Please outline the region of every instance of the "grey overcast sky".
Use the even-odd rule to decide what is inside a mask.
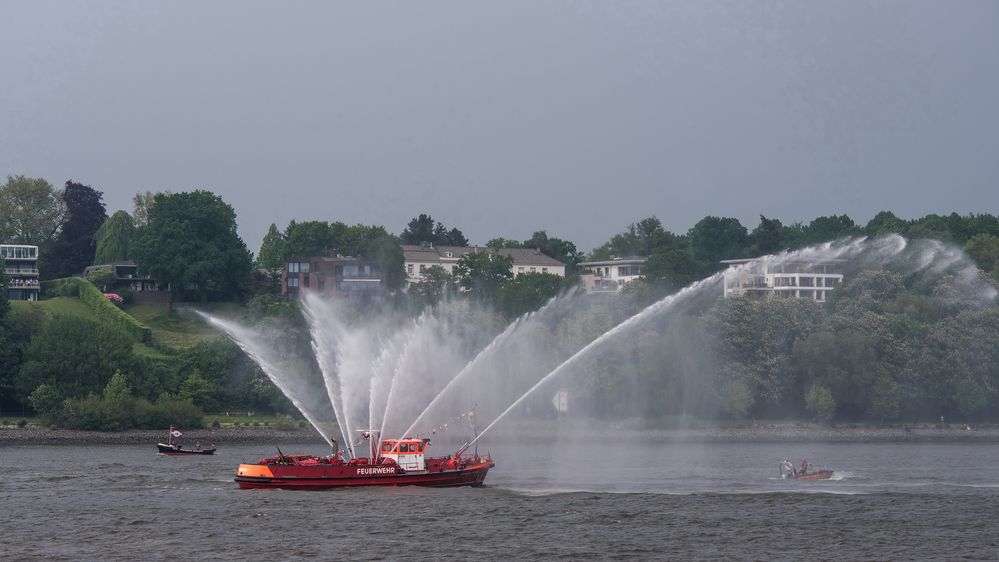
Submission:
[[[588,251],[643,217],[657,215],[670,230],[683,233],[704,215],[734,216],[753,229],[760,214],[790,222],[845,212],[862,224],[886,208],[907,219],[934,212],[999,213],[999,2],[993,1],[708,1],[280,2],[0,1],[0,174],[43,177],[59,188],[69,178],[103,190],[109,211],[130,208],[136,191],[210,189],[234,206],[246,245],[255,252],[269,224],[312,219],[383,225],[396,234],[421,211],[462,230],[474,244],[496,237],[525,239],[541,228]]]

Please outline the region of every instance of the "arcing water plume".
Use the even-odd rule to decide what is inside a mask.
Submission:
[[[666,297],[649,306],[613,328],[588,344],[545,376],[502,412],[468,444],[473,444],[477,441],[510,412],[519,405],[540,387],[566,370],[593,349],[597,347],[627,331],[634,329],[658,314],[665,312],[678,301],[693,295],[705,287],[711,287],[717,290],[722,274],[718,273],[706,279],[695,283],[683,289],[677,293]]]
[[[579,293],[574,289],[566,293],[552,298],[541,308],[536,311],[526,313],[512,322],[456,374],[447,384],[430,402],[401,435],[403,436],[410,435],[419,423],[441,400],[445,395],[468,375],[476,372],[476,368],[483,362],[493,358],[495,354],[527,324],[538,318],[543,317],[546,313],[555,312],[564,307],[566,303],[573,302],[572,298]]]
[[[199,311],[198,314],[207,321],[221,330],[254,361],[258,364],[266,375],[295,406],[328,443],[333,443],[330,415],[334,413],[328,402],[315,400],[315,389],[304,373],[307,367],[301,364],[295,364],[297,359],[281,352],[277,339],[268,334],[227,321]]]
[[[819,264],[833,260],[848,270],[887,268],[904,275],[934,276],[950,279],[947,289],[990,301],[997,295],[994,287],[979,280],[973,263],[956,248],[933,241],[907,241],[897,235],[871,239],[857,238],[831,242],[763,258],[702,280],[657,302],[617,324],[610,321],[617,306],[599,298],[570,293],[554,299],[537,311],[520,317],[501,330],[496,317],[464,299],[442,303],[414,319],[386,310],[351,310],[349,304],[305,293],[301,305],[309,332],[314,359],[322,373],[322,383],[305,392],[288,382],[294,378],[266,334],[203,315],[223,330],[256,362],[329,441],[332,431],[320,428],[323,419],[310,401],[322,396],[326,418],[335,417],[347,450],[352,450],[359,429],[381,429],[381,436],[410,436],[423,423],[448,420],[478,403],[480,419],[492,419],[479,438],[519,407],[552,408],[543,401],[528,399],[553,380],[579,371],[583,360],[589,358],[598,368],[600,356],[595,351],[617,341],[621,350],[641,339],[657,346],[655,328],[665,323],[671,327],[665,337],[675,339],[685,327],[674,321],[692,310],[704,309],[722,296],[721,281],[726,274],[748,272],[762,264]],[[697,357],[689,359],[691,379],[699,377]]]
[[[740,270],[747,271],[763,265],[771,266],[790,262],[812,264],[838,260],[855,260],[862,263],[883,265],[887,263],[894,263],[911,274],[928,268],[940,272],[957,269],[958,279],[977,280],[975,265],[959,250],[935,241],[922,241],[912,245],[899,235],[891,235],[874,239],[860,238],[834,241],[776,255],[766,256],[736,268],[736,273]],[[697,282],[656,302],[612,328],[585,346],[542,378],[498,415],[468,445],[474,444],[508,414],[544,385],[565,372],[597,348],[636,329],[653,318],[667,314],[679,304],[707,291],[713,291],[716,299],[720,295],[719,286],[726,273],[722,272]],[[996,290],[988,284],[978,283],[976,288],[988,301],[996,298]]]

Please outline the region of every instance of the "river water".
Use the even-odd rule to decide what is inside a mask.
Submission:
[[[155,446],[0,446],[1,559],[42,559],[239,559],[272,560],[311,558],[324,560],[515,559],[873,559],[999,559],[999,444],[813,443],[668,444],[625,433],[611,443],[592,443],[584,438],[515,444],[508,440],[488,444],[497,464],[479,489],[367,488],[313,492],[238,489],[231,479],[237,464],[273,454],[273,447],[261,445],[222,446],[213,457],[166,457],[155,454]],[[805,455],[815,466],[835,469],[832,481],[792,482],[777,480],[777,461],[787,457],[796,462]],[[283,451],[324,453],[320,444],[282,445]]]

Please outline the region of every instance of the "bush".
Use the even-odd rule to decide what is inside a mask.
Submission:
[[[287,416],[282,416],[275,421],[274,426],[275,429],[283,431],[288,431],[295,430],[298,426],[295,422],[291,417],[286,415]]]
[[[836,404],[831,392],[828,388],[818,384],[812,384],[806,394],[805,400],[807,408],[814,413],[818,421],[827,422],[831,421],[835,414]]]
[[[43,281],[40,286],[47,296],[54,297],[79,297],[79,284],[77,278],[63,278],[47,281]]]
[[[133,294],[130,288],[126,287],[122,287],[113,291],[113,293],[118,295],[121,297],[124,304],[131,304],[133,300]]]
[[[130,397],[122,400],[112,401],[93,395],[85,398],[65,401],[59,423],[64,426],[74,429],[108,431],[120,431],[133,428],[150,429],[161,429],[173,425],[188,428],[203,428],[203,413],[190,401],[163,397],[154,404],[144,399]]]

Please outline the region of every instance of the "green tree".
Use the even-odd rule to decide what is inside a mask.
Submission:
[[[126,375],[120,370],[116,370],[109,380],[104,389],[103,398],[107,403],[118,406],[122,405],[132,398],[131,390]]]
[[[135,227],[131,216],[124,211],[117,211],[106,220],[97,231],[95,236],[96,248],[94,264],[108,264],[130,259],[130,245],[135,234]]]
[[[40,274],[45,280],[79,275],[85,268],[93,263],[96,249],[95,234],[108,218],[102,200],[103,194],[89,186],[71,181],[66,182],[62,195],[67,211],[66,218],[56,238],[40,256]]]
[[[988,234],[977,234],[969,239],[967,243],[964,247],[964,251],[973,259],[981,270],[991,273],[995,279],[999,280],[999,236]]]
[[[439,245],[454,246],[467,246],[468,242],[460,230],[456,228],[448,229],[444,224],[437,222],[428,214],[420,214],[409,222],[399,237],[402,244],[415,245],[427,242]]]
[[[66,209],[61,193],[57,191],[46,181],[40,178],[29,178],[22,175],[8,176],[6,181],[0,188],[0,239],[7,243],[42,245],[53,239],[64,220]]]
[[[692,227],[688,233],[688,237],[691,249],[695,258],[716,270],[721,267],[719,262],[724,259],[744,257],[745,252],[748,245],[748,234],[746,228],[735,218],[707,216]]]
[[[900,416],[903,398],[903,390],[901,386],[889,376],[885,375],[880,375],[876,381],[872,389],[872,394],[870,415],[875,418],[885,421],[894,420]]]
[[[135,259],[140,269],[160,281],[170,284],[169,309],[187,284],[196,284],[202,302],[207,302],[209,293],[214,291],[223,298],[239,299],[246,291],[250,280],[251,256],[237,233],[236,215],[233,209],[218,196],[208,191],[197,191],[157,196],[154,204],[149,210],[149,223],[138,230],[135,241]]]
[[[447,270],[440,266],[435,265],[425,269],[422,273],[422,281],[411,286],[409,290],[410,294],[417,298],[425,305],[432,305],[440,301],[445,298],[455,295],[457,291],[455,279]]]
[[[87,280],[103,291],[107,291],[109,286],[116,278],[114,273],[110,269],[96,268],[90,271],[87,276]]]
[[[874,237],[894,233],[902,235],[906,234],[908,229],[909,223],[899,218],[890,211],[881,211],[870,220],[863,229],[866,235]]]
[[[499,287],[497,297],[497,307],[508,318],[518,316],[530,311],[536,310],[565,289],[565,278],[556,274],[534,272],[536,273],[522,273],[503,283]]]
[[[812,384],[805,396],[805,402],[808,408],[816,417],[819,421],[828,422],[832,420],[836,412],[836,402],[831,391],[827,388],[819,384]]]
[[[196,405],[203,408],[208,404],[215,392],[215,385],[201,376],[199,372],[195,370],[184,380],[180,387],[180,397],[191,401]]]
[[[171,195],[172,191],[160,191],[158,192],[148,191],[136,193],[133,197],[133,211],[132,216],[134,224],[137,228],[144,226],[148,223],[150,210],[154,204],[157,195]]]
[[[614,235],[609,241],[592,252],[590,259],[595,260],[606,260],[613,256],[623,257],[630,256],[641,256],[646,257],[655,252],[677,247],[681,245],[679,237],[663,228],[661,221],[657,217],[652,216],[631,224],[624,232]]]
[[[454,269],[454,275],[460,286],[474,297],[480,300],[491,301],[495,299],[501,286],[514,276],[511,271],[512,263],[512,258],[489,251],[467,253],[460,258]]]
[[[398,239],[383,231],[379,233],[375,232],[373,237],[363,241],[359,254],[365,258],[374,261],[382,273],[385,287],[390,290],[396,290],[402,288],[406,280],[406,275],[404,267],[404,256]]]
[[[287,256],[287,242],[283,234],[277,229],[276,225],[272,223],[262,241],[260,249],[256,257],[255,266],[267,274],[269,292],[278,293],[280,284],[280,278]]]
[[[754,256],[769,255],[778,253],[794,246],[796,239],[796,232],[792,229],[784,226],[779,219],[769,219],[760,214],[760,223],[750,234],[748,240],[749,248],[748,252]]]
[[[574,243],[570,241],[548,236],[545,230],[534,232],[531,239],[524,241],[520,247],[529,248],[535,248],[539,250],[544,254],[566,264],[566,274],[570,275],[578,271],[578,264],[582,262],[584,258],[583,253],[578,251]]]
[[[500,238],[494,238],[488,241],[485,246],[492,249],[498,249],[505,248],[516,249],[524,247],[523,243],[518,241],[499,237]]]
[[[748,386],[744,382],[736,380],[728,380],[721,388],[720,395],[723,411],[732,418],[737,419],[744,419],[747,415],[754,402],[752,393]]]
[[[860,234],[860,229],[851,218],[844,214],[837,216],[825,216],[817,217],[804,228],[803,234],[802,245],[807,245],[829,241]]]
[[[9,277],[5,273],[5,262],[2,256],[0,256],[0,329],[2,329],[3,321],[10,307],[7,294],[7,285],[9,281]]]
[[[325,221],[308,221],[297,223],[293,221],[288,225],[285,234],[287,242],[286,257],[297,256],[315,256],[328,257],[335,254],[337,249],[334,235],[329,223]]]
[[[694,259],[689,252],[673,249],[665,249],[654,253],[648,258],[643,270],[643,275],[646,279],[659,285],[669,291],[676,291],[704,277],[710,270]]]
[[[51,415],[55,414],[61,409],[64,398],[54,386],[47,384],[41,384],[29,395],[29,401],[33,409],[38,413],[44,415]]]
[[[93,321],[83,317],[71,316],[57,316],[48,321],[28,345],[18,379],[17,386],[21,396],[26,398],[41,384],[53,385],[64,397],[70,398],[101,392],[115,371],[130,373],[136,364],[132,351],[133,340],[107,323]]]

